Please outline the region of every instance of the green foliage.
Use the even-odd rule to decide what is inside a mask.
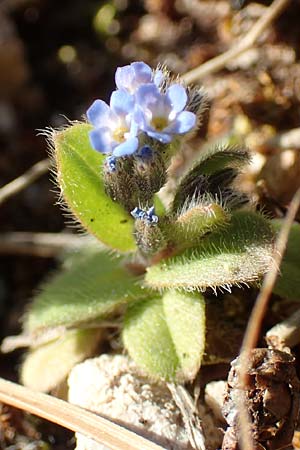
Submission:
[[[74,327],[86,322],[95,320],[100,317],[104,317],[116,311],[121,305],[138,298],[145,297],[147,294],[137,281],[123,266],[123,259],[110,256],[103,252],[88,252],[80,257],[76,258],[69,268],[59,273],[41,287],[41,291],[35,298],[29,308],[24,322],[25,332],[34,333],[42,332],[45,328],[61,326]]]
[[[229,146],[230,147],[219,146],[211,147],[206,150],[202,152],[196,166],[193,170],[196,170],[204,175],[211,175],[220,171],[228,168],[241,169],[242,167],[250,162],[250,157],[248,151],[242,148]]]
[[[205,344],[205,303],[203,298],[200,294],[184,293],[170,290],[161,297],[157,296],[134,304],[129,307],[125,317],[123,335],[124,344],[130,355],[138,365],[154,378],[162,378],[168,381],[182,382],[194,379],[200,367]]]
[[[172,241],[176,244],[176,246],[183,249],[186,247],[193,247],[199,243],[205,234],[225,225],[230,221],[230,214],[220,205],[214,202],[209,202],[208,200],[202,203],[198,202],[195,204],[192,203],[185,208],[178,216],[176,220],[168,226],[166,226],[166,232],[168,231]]]
[[[57,176],[62,196],[72,212],[84,227],[106,245],[123,252],[135,250],[135,245],[132,233],[133,227],[133,219],[120,205],[112,200],[105,192],[102,175],[102,167],[104,156],[90,147],[88,133],[91,128],[88,124],[79,123],[62,131],[54,133],[53,140],[55,150],[54,154],[57,166]]]
[[[208,287],[212,288],[221,287],[227,288],[233,285],[240,285],[258,281],[268,269],[272,258],[273,244],[273,234],[270,226],[266,220],[259,214],[247,211],[239,211],[233,214],[230,224],[223,230],[213,233],[202,240],[199,246],[185,251],[180,255],[170,258],[148,268],[146,276],[146,282],[150,287],[158,289],[167,288],[175,288],[188,290],[193,289],[204,290]]]
[[[238,174],[240,168],[244,165],[248,163],[250,159],[247,151],[242,149],[228,147],[215,147],[202,152],[199,161],[197,161],[189,172],[184,176],[179,185],[176,192],[172,207],[174,212],[183,207],[186,201],[205,195],[210,195],[227,206],[231,205],[234,208],[236,208],[248,200],[244,194],[241,194],[230,188],[230,186]]]
[[[32,389],[47,392],[54,388],[66,378],[73,366],[88,357],[92,355],[98,345],[101,334],[99,330],[91,329],[81,330],[72,330],[68,331],[58,339],[33,349],[26,355],[22,365],[20,374],[22,384]]]
[[[119,156],[110,148],[109,158],[93,149],[89,141],[91,126],[85,123],[78,123],[53,134],[54,154],[57,167],[57,177],[63,199],[76,219],[103,244],[120,252],[138,251],[131,261],[137,272],[145,275],[145,280],[134,276],[127,270],[124,257],[114,258],[96,249],[85,250],[68,258],[63,271],[44,284],[28,310],[24,323],[25,333],[33,337],[60,326],[64,329],[87,327],[108,316],[120,312],[127,307],[124,320],[123,339],[125,347],[138,366],[154,378],[177,382],[186,382],[194,379],[200,367],[205,347],[205,301],[200,293],[190,291],[224,288],[258,282],[269,269],[273,252],[273,231],[267,220],[258,213],[240,209],[249,201],[246,194],[237,191],[234,183],[240,170],[250,159],[247,150],[229,147],[219,147],[203,151],[200,158],[183,178],[175,190],[174,199],[167,211],[157,195],[167,178],[167,167],[173,154],[184,144],[184,133],[175,134],[170,144],[163,143],[139,129],[137,151]],[[64,377],[71,365],[93,348],[93,332],[75,330],[66,334],[63,339],[41,346],[29,353],[23,366],[22,377],[27,385],[34,384],[46,390],[52,387],[51,380],[58,380],[53,374],[53,366],[60,366],[60,358],[70,352],[70,360],[59,373],[59,378]],[[202,90],[188,88],[188,111],[196,113],[198,124],[206,104]],[[288,250],[282,274],[299,274],[299,257],[292,248]],[[287,289],[280,278],[276,286],[278,293]],[[164,72],[163,91],[168,84],[168,74]],[[299,244],[300,238],[298,234],[292,239]],[[41,374],[34,375],[42,364]]]
[[[290,232],[286,250],[283,259],[280,269],[280,272],[273,292],[285,298],[300,300],[300,226],[298,223],[294,223]],[[275,231],[279,231],[282,225],[282,220],[273,220],[272,223]]]

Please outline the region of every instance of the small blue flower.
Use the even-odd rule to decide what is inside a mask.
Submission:
[[[136,151],[138,147],[137,128],[136,124],[132,119],[132,115],[134,107],[134,100],[132,96],[125,91],[119,90],[112,93],[109,107],[103,100],[96,100],[87,111],[87,118],[94,128],[89,134],[90,142],[94,149],[104,154],[111,153],[116,157],[130,155]]]
[[[196,115],[189,111],[184,110],[188,99],[186,90],[181,84],[172,84],[166,91],[166,93],[162,93],[154,83],[141,85],[136,92],[136,102],[134,114],[134,119],[140,129],[149,136],[165,144],[170,143],[175,135],[180,135],[188,132],[193,129],[196,123]]]
[[[152,148],[148,145],[145,145],[142,147],[136,152],[135,157],[143,161],[144,162],[150,161],[153,157],[153,152]]]
[[[136,219],[144,221],[145,223],[153,225],[154,224],[158,223],[158,217],[159,216],[155,215],[154,206],[152,206],[146,211],[137,207],[133,210],[131,211],[131,215]]]
[[[110,156],[106,158],[105,162],[109,172],[116,172],[116,168],[117,160],[114,156]]]
[[[116,85],[118,89],[124,90],[133,95],[141,85],[148,84],[154,82],[158,87],[161,83],[163,78],[163,73],[160,69],[153,73],[152,69],[148,65],[143,62],[135,62],[131,64],[121,67],[116,70],[115,79]]]

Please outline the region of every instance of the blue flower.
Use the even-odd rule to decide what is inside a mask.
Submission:
[[[90,142],[94,149],[104,154],[111,153],[116,157],[130,155],[136,151],[138,147],[137,128],[136,124],[132,119],[132,115],[134,107],[134,99],[130,94],[123,90],[119,90],[112,93],[109,107],[103,100],[96,100],[87,111],[87,118],[94,128],[89,134]]]
[[[158,86],[161,84],[163,77],[163,73],[160,69],[153,73],[152,69],[148,65],[143,62],[133,62],[135,63],[118,68],[115,75],[115,80],[117,88],[126,91],[132,95],[134,95],[137,90],[140,86],[145,84],[154,83]]]
[[[135,156],[139,161],[139,159],[144,162],[148,162],[152,160],[153,156],[153,151],[151,147],[147,145],[145,145],[142,147],[136,152]]]
[[[137,220],[141,220],[146,223],[152,225],[158,223],[158,217],[159,216],[155,215],[154,206],[152,206],[146,211],[142,209],[137,207],[135,209],[131,211],[131,215]]]
[[[181,84],[174,84],[168,87],[166,93],[162,93],[154,83],[141,85],[137,91],[135,96],[136,102],[134,114],[134,119],[140,130],[144,131],[149,136],[165,144],[170,143],[175,135],[180,135],[188,132],[193,129],[196,123],[196,115],[189,111],[184,110],[188,99],[186,90]]]
[[[107,168],[109,172],[116,172],[117,168],[117,160],[114,156],[110,156],[106,158],[105,163]]]

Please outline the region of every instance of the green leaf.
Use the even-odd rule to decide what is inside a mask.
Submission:
[[[45,392],[49,391],[59,385],[68,375],[74,365],[82,361],[93,354],[99,342],[101,335],[100,330],[91,329],[87,330],[72,330],[67,332],[58,339],[30,351],[26,356],[21,368],[21,383],[32,389]]]
[[[101,169],[104,157],[101,153],[97,152],[91,147],[88,136],[91,126],[84,123],[79,123],[62,131],[54,133],[53,139],[55,150],[55,156],[57,167],[57,176],[63,198],[75,216],[85,228],[106,245],[123,252],[135,250],[136,248],[132,232],[133,228],[133,219],[121,206],[106,195],[102,178]]]
[[[137,279],[129,274],[122,264],[123,258],[114,258],[105,253],[88,253],[80,258],[75,258],[74,263],[67,269],[59,273],[41,287],[41,291],[35,298],[29,308],[24,323],[25,330],[29,333],[38,333],[46,328],[59,326],[72,327],[107,315],[117,310],[121,305],[133,300],[147,295],[146,290],[137,283]]]
[[[232,184],[242,166],[248,163],[250,159],[247,151],[237,147],[222,147],[219,146],[210,148],[202,152],[200,158],[182,179],[176,191],[172,205],[172,209],[175,213],[183,207],[187,199],[198,198],[209,194],[213,198],[230,209],[237,209],[249,200],[247,196],[233,189]]]
[[[123,338],[125,347],[138,366],[154,378],[162,378],[168,381],[186,382],[195,378],[200,366],[205,345],[205,303],[203,297],[198,293],[181,293],[177,291],[167,291],[162,298],[155,297],[130,305],[126,314],[124,323]]]
[[[194,170],[204,175],[211,175],[224,169],[228,168],[232,168],[239,169],[245,165],[249,163],[250,159],[248,151],[237,146],[221,146],[211,147],[201,153],[200,158],[197,162],[195,166]]]
[[[273,233],[269,224],[262,216],[253,212],[239,211],[234,213],[228,226],[221,231],[215,232],[203,239],[198,247],[187,250],[180,255],[170,258],[148,268],[146,276],[146,282],[150,287],[158,289],[169,288],[175,288],[189,290],[193,289],[204,290],[209,287],[214,289],[218,287],[229,288],[233,285],[239,285],[251,283],[260,279],[263,274],[267,272],[272,259],[273,243]]]
[[[177,248],[183,249],[189,247],[195,247],[207,232],[211,232],[226,225],[230,219],[230,214],[220,205],[214,202],[207,201],[202,203],[199,201],[198,203],[192,202],[185,210],[184,208],[175,221],[165,227],[165,234],[169,233],[170,239],[175,243]]]
[[[155,194],[153,199],[154,201],[155,213],[159,216],[164,216],[166,213],[166,209],[162,201],[157,194]]]
[[[294,223],[291,228],[288,241],[287,246],[280,269],[280,271],[273,292],[285,298],[291,299],[300,300],[300,224]],[[273,220],[272,223],[275,231],[279,231],[283,223],[281,220]]]

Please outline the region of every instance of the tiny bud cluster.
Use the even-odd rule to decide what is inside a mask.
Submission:
[[[154,206],[152,206],[146,211],[137,207],[132,211],[131,210],[131,214],[134,218],[142,221],[149,224],[156,224],[158,221],[158,217],[159,216],[155,215]]]

